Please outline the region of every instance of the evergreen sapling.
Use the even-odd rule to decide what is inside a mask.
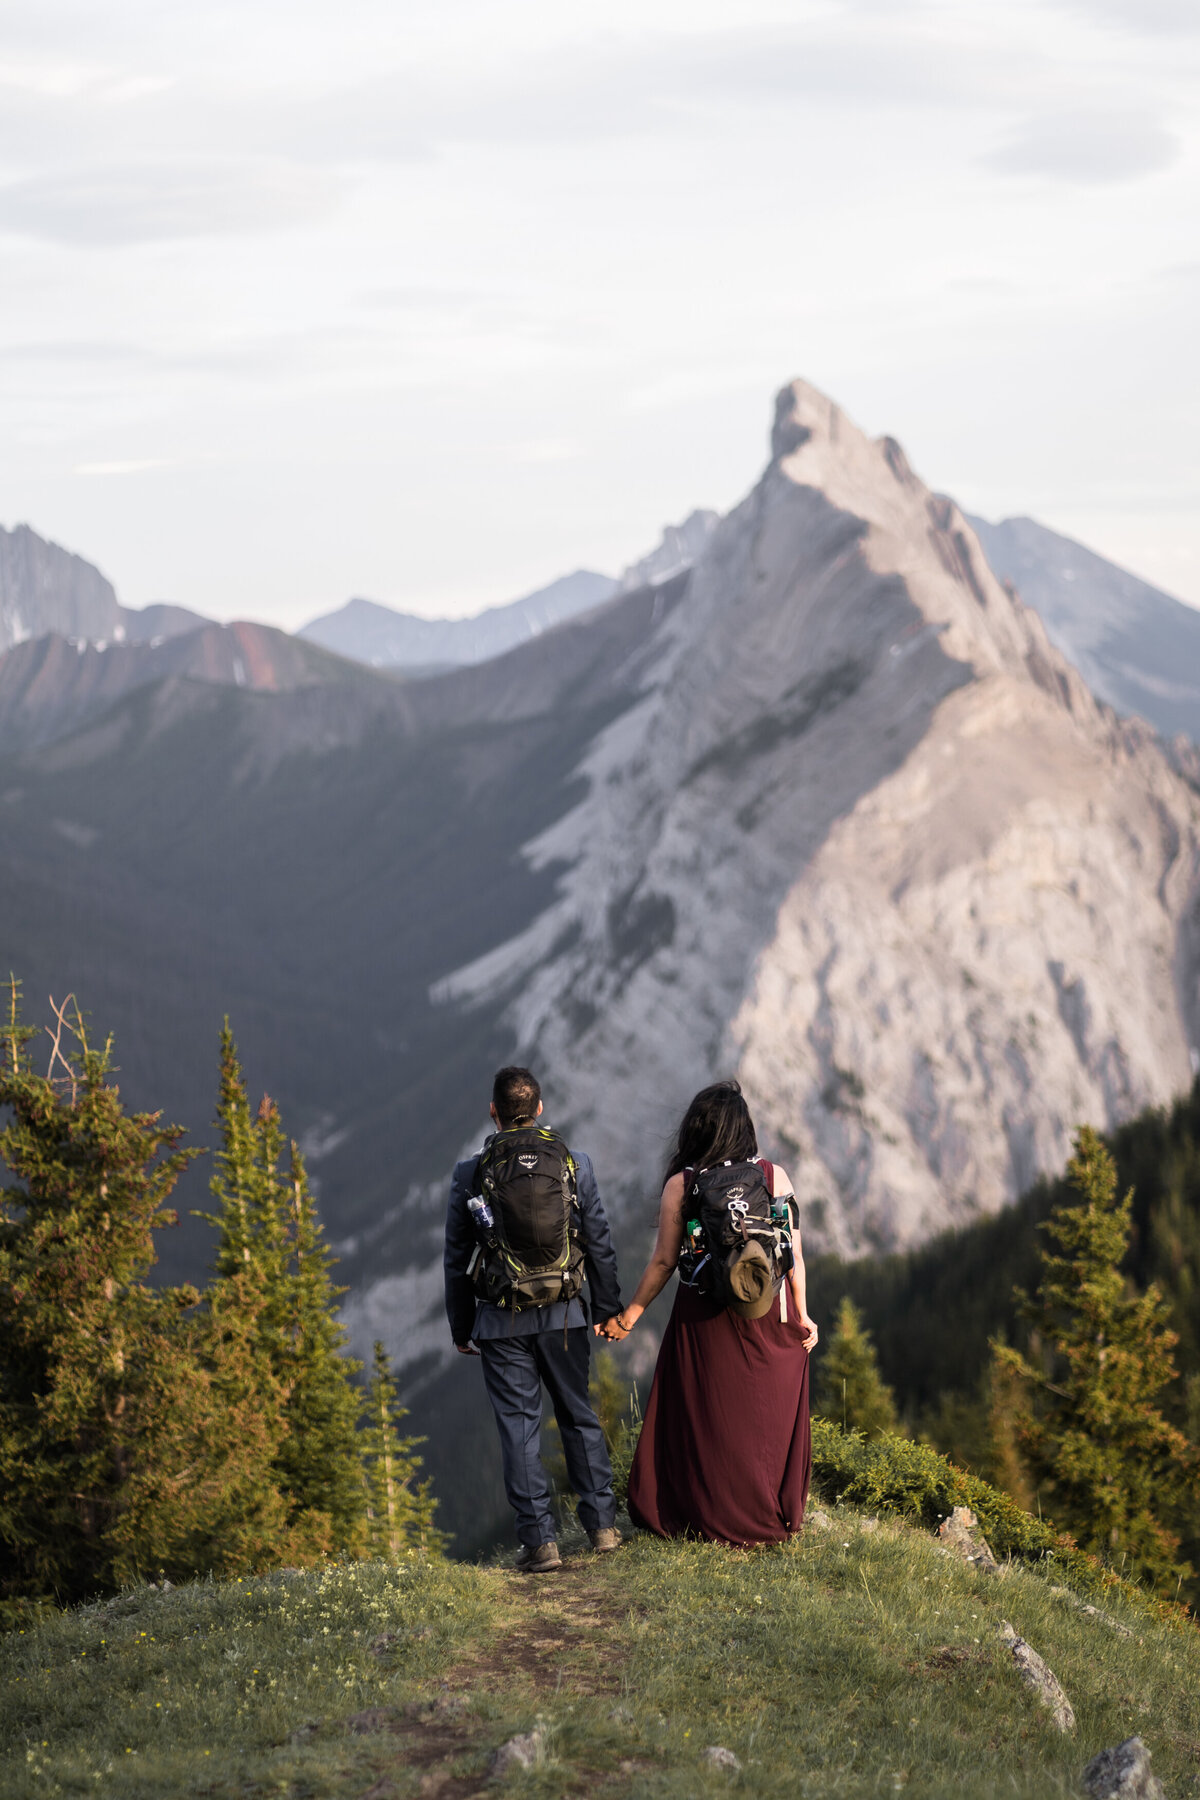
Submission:
[[[1172,1355],[1178,1336],[1166,1326],[1167,1308],[1157,1287],[1131,1294],[1121,1268],[1129,1246],[1132,1193],[1118,1201],[1115,1163],[1099,1136],[1088,1127],[1079,1132],[1067,1179],[1080,1197],[1079,1204],[1058,1206],[1042,1227],[1055,1248],[1043,1248],[1041,1282],[1033,1299],[1022,1296],[1022,1313],[1031,1328],[1029,1357],[999,1343],[994,1347],[997,1371],[1009,1370],[1021,1392],[1015,1423],[1022,1454],[1060,1525],[1073,1533],[1083,1547],[1171,1594],[1190,1571],[1177,1555],[1179,1541],[1167,1522],[1187,1506],[1200,1476],[1200,1456],[1181,1431],[1167,1421],[1158,1403],[1176,1374]]]

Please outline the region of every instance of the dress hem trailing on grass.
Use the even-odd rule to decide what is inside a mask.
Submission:
[[[812,1463],[808,1399],[808,1359],[792,1307],[785,1321],[776,1310],[753,1322],[715,1306],[681,1284],[665,1334],[629,1480],[629,1511],[634,1523],[661,1536],[689,1535],[737,1545],[782,1542],[801,1529]]]

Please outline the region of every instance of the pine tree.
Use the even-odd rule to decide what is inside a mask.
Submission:
[[[113,1575],[117,1584],[157,1571],[179,1580],[202,1574],[226,1577],[254,1572],[281,1562],[297,1563],[319,1559],[333,1548],[327,1527],[308,1516],[295,1523],[273,1477],[282,1433],[282,1408],[269,1403],[271,1377],[256,1343],[259,1303],[243,1275],[223,1284],[221,1293],[181,1319],[180,1327],[165,1340],[146,1336],[148,1377],[156,1391],[155,1429],[130,1475],[127,1504],[112,1529]]]
[[[150,1288],[144,1278],[155,1261],[153,1231],[175,1220],[163,1205],[194,1151],[180,1148],[181,1130],[150,1114],[126,1115],[112,1076],[111,1043],[95,1049],[78,1008],[68,1001],[56,1010],[49,1071],[42,1077],[31,1066],[32,1031],[20,1022],[18,984],[12,980],[6,1024],[0,1028],[0,1104],[10,1116],[0,1139],[0,1157],[16,1180],[0,1201],[0,1593],[9,1598],[51,1595],[69,1602],[160,1567],[176,1577],[223,1566],[222,1551],[250,1521],[256,1546],[287,1524],[261,1500],[262,1463],[255,1453],[264,1428],[259,1408],[239,1404],[230,1384],[231,1358],[202,1359],[196,1290]]]
[[[421,1460],[414,1452],[423,1439],[399,1434],[397,1427],[407,1410],[397,1404],[397,1389],[383,1344],[375,1341],[372,1372],[367,1389],[367,1424],[364,1433],[363,1476],[367,1497],[367,1544],[371,1555],[390,1559],[412,1549],[440,1552],[446,1539],[433,1525],[436,1504],[427,1481],[416,1484]]]
[[[334,1305],[345,1289],[334,1285],[330,1273],[334,1259],[326,1246],[302,1157],[295,1142],[290,1142],[283,1184],[289,1214],[286,1223],[291,1255],[290,1290],[293,1310],[287,1334],[282,1372],[291,1389],[285,1411],[287,1429],[278,1463],[285,1488],[299,1507],[329,1516],[339,1548],[354,1549],[360,1542],[364,1526],[358,1424],[363,1405],[361,1391],[354,1382],[363,1365],[346,1354],[346,1334],[335,1316]]]
[[[817,1410],[824,1416],[869,1436],[897,1430],[897,1418],[892,1390],[882,1381],[872,1340],[854,1303],[846,1296],[841,1303],[834,1332],[822,1355]]]
[[[276,1105],[267,1096],[252,1118],[236,1047],[227,1020],[222,1031],[218,1116],[222,1139],[210,1188],[219,1210],[206,1216],[219,1227],[214,1298],[221,1284],[242,1279],[257,1298],[257,1344],[266,1390],[263,1403],[280,1408],[282,1429],[273,1462],[274,1482],[287,1498],[290,1522],[345,1552],[361,1549],[365,1525],[357,1424],[363,1400],[353,1381],[362,1365],[345,1355],[345,1335],[333,1312],[341,1290],[331,1282],[332,1258],[325,1243],[302,1158],[296,1145],[286,1140]]]
[[[982,1383],[986,1424],[986,1448],[980,1472],[1027,1511],[1032,1511],[1036,1503],[1036,1490],[1021,1449],[1022,1385],[1011,1365],[1003,1361],[995,1346]]]
[[[1017,1427],[1021,1449],[1059,1524],[1074,1533],[1081,1545],[1171,1592],[1188,1569],[1177,1558],[1178,1539],[1164,1522],[1183,1507],[1200,1474],[1198,1452],[1159,1410],[1159,1399],[1176,1374],[1172,1358],[1177,1336],[1166,1327],[1167,1309],[1157,1288],[1131,1295],[1120,1269],[1129,1245],[1132,1192],[1118,1202],[1115,1163],[1097,1133],[1086,1128],[1079,1133],[1067,1176],[1081,1202],[1057,1207],[1043,1228],[1055,1247],[1042,1249],[1040,1285],[1033,1300],[1021,1295],[1022,1312],[1031,1329],[1029,1358],[1004,1345],[994,1348],[998,1366],[1011,1371],[1023,1392]]]
[[[33,1032],[20,1023],[18,984],[12,979],[0,1072],[0,1104],[11,1116],[0,1138],[0,1158],[20,1184],[5,1190],[0,1225],[0,1366],[3,1370],[0,1437],[1,1532],[13,1560],[5,1571],[5,1587],[79,1594],[112,1580],[111,1526],[126,1503],[129,1478],[154,1409],[147,1377],[146,1345],[169,1335],[172,1299],[145,1291],[141,1282],[154,1261],[152,1229],[171,1220],[163,1205],[193,1152],[180,1149],[181,1128],[161,1125],[158,1115],[126,1115],[109,1077],[111,1045],[95,1050],[71,997],[57,1010],[48,1075],[36,1074],[29,1055]]]

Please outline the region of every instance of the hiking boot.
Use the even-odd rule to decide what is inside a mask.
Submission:
[[[620,1548],[622,1541],[619,1531],[614,1527],[605,1527],[590,1531],[588,1535],[593,1549],[597,1554],[605,1554],[613,1552]]]
[[[516,1570],[530,1574],[538,1574],[558,1570],[561,1566],[561,1558],[556,1541],[551,1540],[537,1546],[521,1546],[517,1553],[515,1564]]]

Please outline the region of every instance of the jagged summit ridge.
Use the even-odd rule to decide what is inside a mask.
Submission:
[[[1039,1170],[1060,1164],[1079,1120],[1108,1124],[1187,1085],[1196,1027],[1191,925],[1197,869],[1197,804],[1145,731],[1120,725],[1049,643],[1038,619],[993,576],[965,516],[923,486],[892,439],[870,440],[827,397],[798,381],[776,402],[771,461],[755,490],[720,524],[639,656],[636,705],[596,738],[583,764],[587,797],[524,851],[534,868],[563,867],[554,903],[519,935],[439,986],[446,1005],[504,997],[523,1052],[547,1073],[557,1110],[610,1168],[627,1168],[627,1202],[655,1190],[657,1153],[679,1107],[697,1085],[725,1071],[742,1076],[773,1154],[797,1168],[818,1237],[843,1249],[905,1243],[1013,1197]]]
[[[196,629],[209,621],[185,608],[159,603],[141,610],[122,607],[111,582],[97,568],[82,557],[42,537],[22,523],[9,532],[0,526],[0,652],[52,633],[75,642],[103,644],[158,641]]]

